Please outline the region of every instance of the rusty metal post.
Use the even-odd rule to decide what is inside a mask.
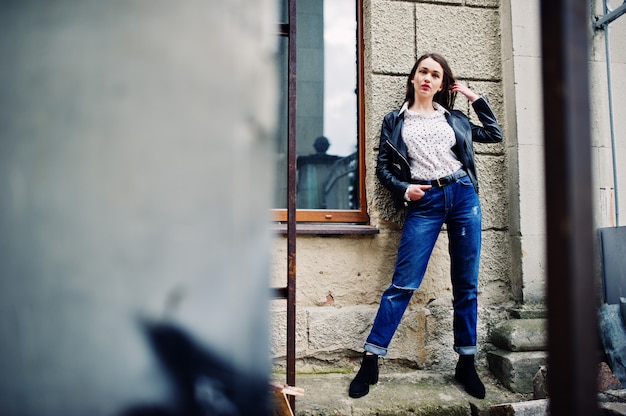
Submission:
[[[296,10],[296,0],[289,0],[288,5],[289,22],[288,61],[288,164],[288,171],[287,192],[288,196],[287,213],[287,269],[287,344],[286,348],[287,358],[287,385],[296,386],[295,358],[296,320],[296,190],[296,171],[297,167],[296,142],[296,72],[297,38],[296,23],[297,19]],[[295,396],[289,396],[291,409],[295,412]]]
[[[541,20],[543,65],[545,162],[547,221],[547,295],[549,315],[548,326],[548,384],[550,396],[550,411],[551,415],[588,416],[597,414],[597,302],[594,281],[594,253],[592,224],[590,148],[591,142],[588,67],[588,36],[590,32],[589,4],[588,0],[541,0]]]

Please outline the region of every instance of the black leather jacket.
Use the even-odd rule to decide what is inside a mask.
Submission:
[[[390,191],[396,208],[400,208],[406,205],[404,194],[411,181],[410,164],[405,143],[401,134],[405,114],[399,115],[400,110],[395,110],[385,116],[382,125],[376,169],[376,174],[382,185]],[[446,111],[446,117],[456,136],[456,144],[453,148],[454,153],[462,164],[477,192],[478,188],[473,142],[494,143],[501,142],[503,138],[502,132],[487,98],[482,97],[471,103],[482,125],[478,126],[470,122],[468,116],[457,110]]]

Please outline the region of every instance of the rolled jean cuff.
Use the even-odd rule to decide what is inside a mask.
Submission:
[[[379,356],[383,356],[384,357],[387,353],[387,348],[383,348],[366,342],[364,346],[364,350],[371,353],[375,354]]]
[[[463,355],[476,355],[477,351],[477,347],[475,346],[464,346],[462,347],[454,346],[454,349],[458,354]]]

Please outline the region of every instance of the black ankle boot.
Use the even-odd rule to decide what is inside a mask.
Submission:
[[[460,355],[456,368],[455,375],[455,379],[464,386],[466,392],[475,397],[481,399],[485,399],[485,388],[478,375],[475,368],[474,355]]]
[[[359,398],[369,394],[369,386],[377,383],[379,374],[378,365],[378,355],[368,355],[364,353],[360,369],[350,385],[349,390],[349,396],[353,398]]]

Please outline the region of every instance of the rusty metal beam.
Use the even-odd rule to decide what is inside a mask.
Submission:
[[[591,200],[592,196],[590,147],[591,143],[588,68],[588,36],[590,31],[589,2],[585,0],[541,0],[541,13],[543,90],[547,223],[547,299],[549,313],[548,328],[548,385],[550,396],[550,413],[554,415],[591,416],[598,413],[596,392],[597,366],[597,302],[595,286],[594,254]]]
[[[297,167],[296,140],[296,83],[297,33],[296,29],[297,23],[296,0],[288,0],[289,25],[288,58],[288,177],[287,185],[288,189],[287,218],[287,344],[286,348],[287,358],[287,385],[296,386],[295,358],[296,354],[295,348],[296,342],[296,171]],[[295,396],[289,396],[291,408],[295,415]]]

